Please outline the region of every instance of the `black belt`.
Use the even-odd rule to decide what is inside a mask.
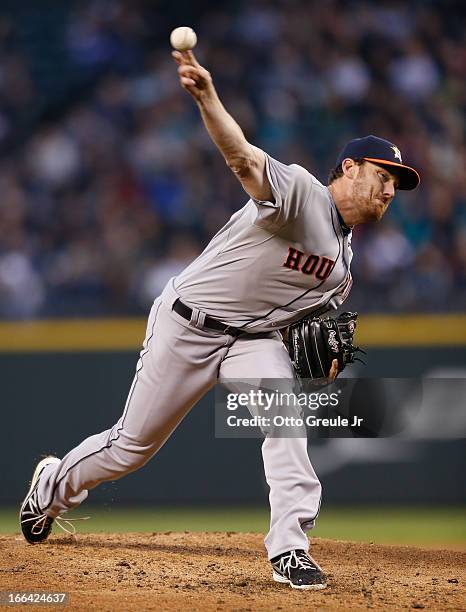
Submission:
[[[228,326],[221,322],[213,318],[206,315],[204,321],[203,327],[209,329],[215,330],[231,336],[237,336],[244,331],[234,327]],[[185,319],[190,322],[193,310],[185,304],[178,298],[173,304],[172,309],[174,311]]]

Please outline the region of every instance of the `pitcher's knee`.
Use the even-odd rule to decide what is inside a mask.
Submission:
[[[130,440],[122,434],[117,441],[116,439],[109,450],[115,467],[116,467],[121,474],[132,472],[142,467],[148,462],[159,447],[152,444],[143,443],[135,440]]]
[[[320,499],[321,499],[322,495],[322,486],[320,482],[321,481],[317,481],[314,486],[315,486],[315,491],[314,495]]]

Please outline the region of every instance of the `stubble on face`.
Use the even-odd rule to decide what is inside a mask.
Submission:
[[[383,192],[379,193],[380,189],[377,188],[377,181],[374,176],[371,180],[370,170],[363,163],[359,168],[357,178],[354,179],[352,192],[353,200],[358,209],[362,223],[379,221],[383,216],[387,209],[390,201],[383,197]]]

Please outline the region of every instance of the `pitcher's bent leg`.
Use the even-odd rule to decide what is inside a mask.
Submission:
[[[66,455],[59,464],[46,467],[39,481],[39,505],[47,515],[54,517],[80,504],[88,496],[88,491],[104,481],[118,479],[144,465],[159,449],[186,414],[215,382],[219,362],[222,357],[223,340],[183,326],[164,305],[156,301],[150,315],[144,345],[122,417],[113,428],[88,438]]]

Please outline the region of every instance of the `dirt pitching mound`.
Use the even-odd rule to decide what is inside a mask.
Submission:
[[[30,546],[19,536],[0,536],[0,591],[26,591],[69,592],[69,610],[151,610],[339,610],[376,608],[405,609],[461,610],[466,608],[465,580],[466,552],[450,550],[427,550],[410,547],[385,546],[317,539],[313,540],[312,553],[328,575],[328,588],[321,591],[297,591],[273,581],[260,534],[171,532],[166,533],[104,534],[85,534],[74,537],[52,536],[46,543]],[[58,605],[39,609],[58,609]]]

